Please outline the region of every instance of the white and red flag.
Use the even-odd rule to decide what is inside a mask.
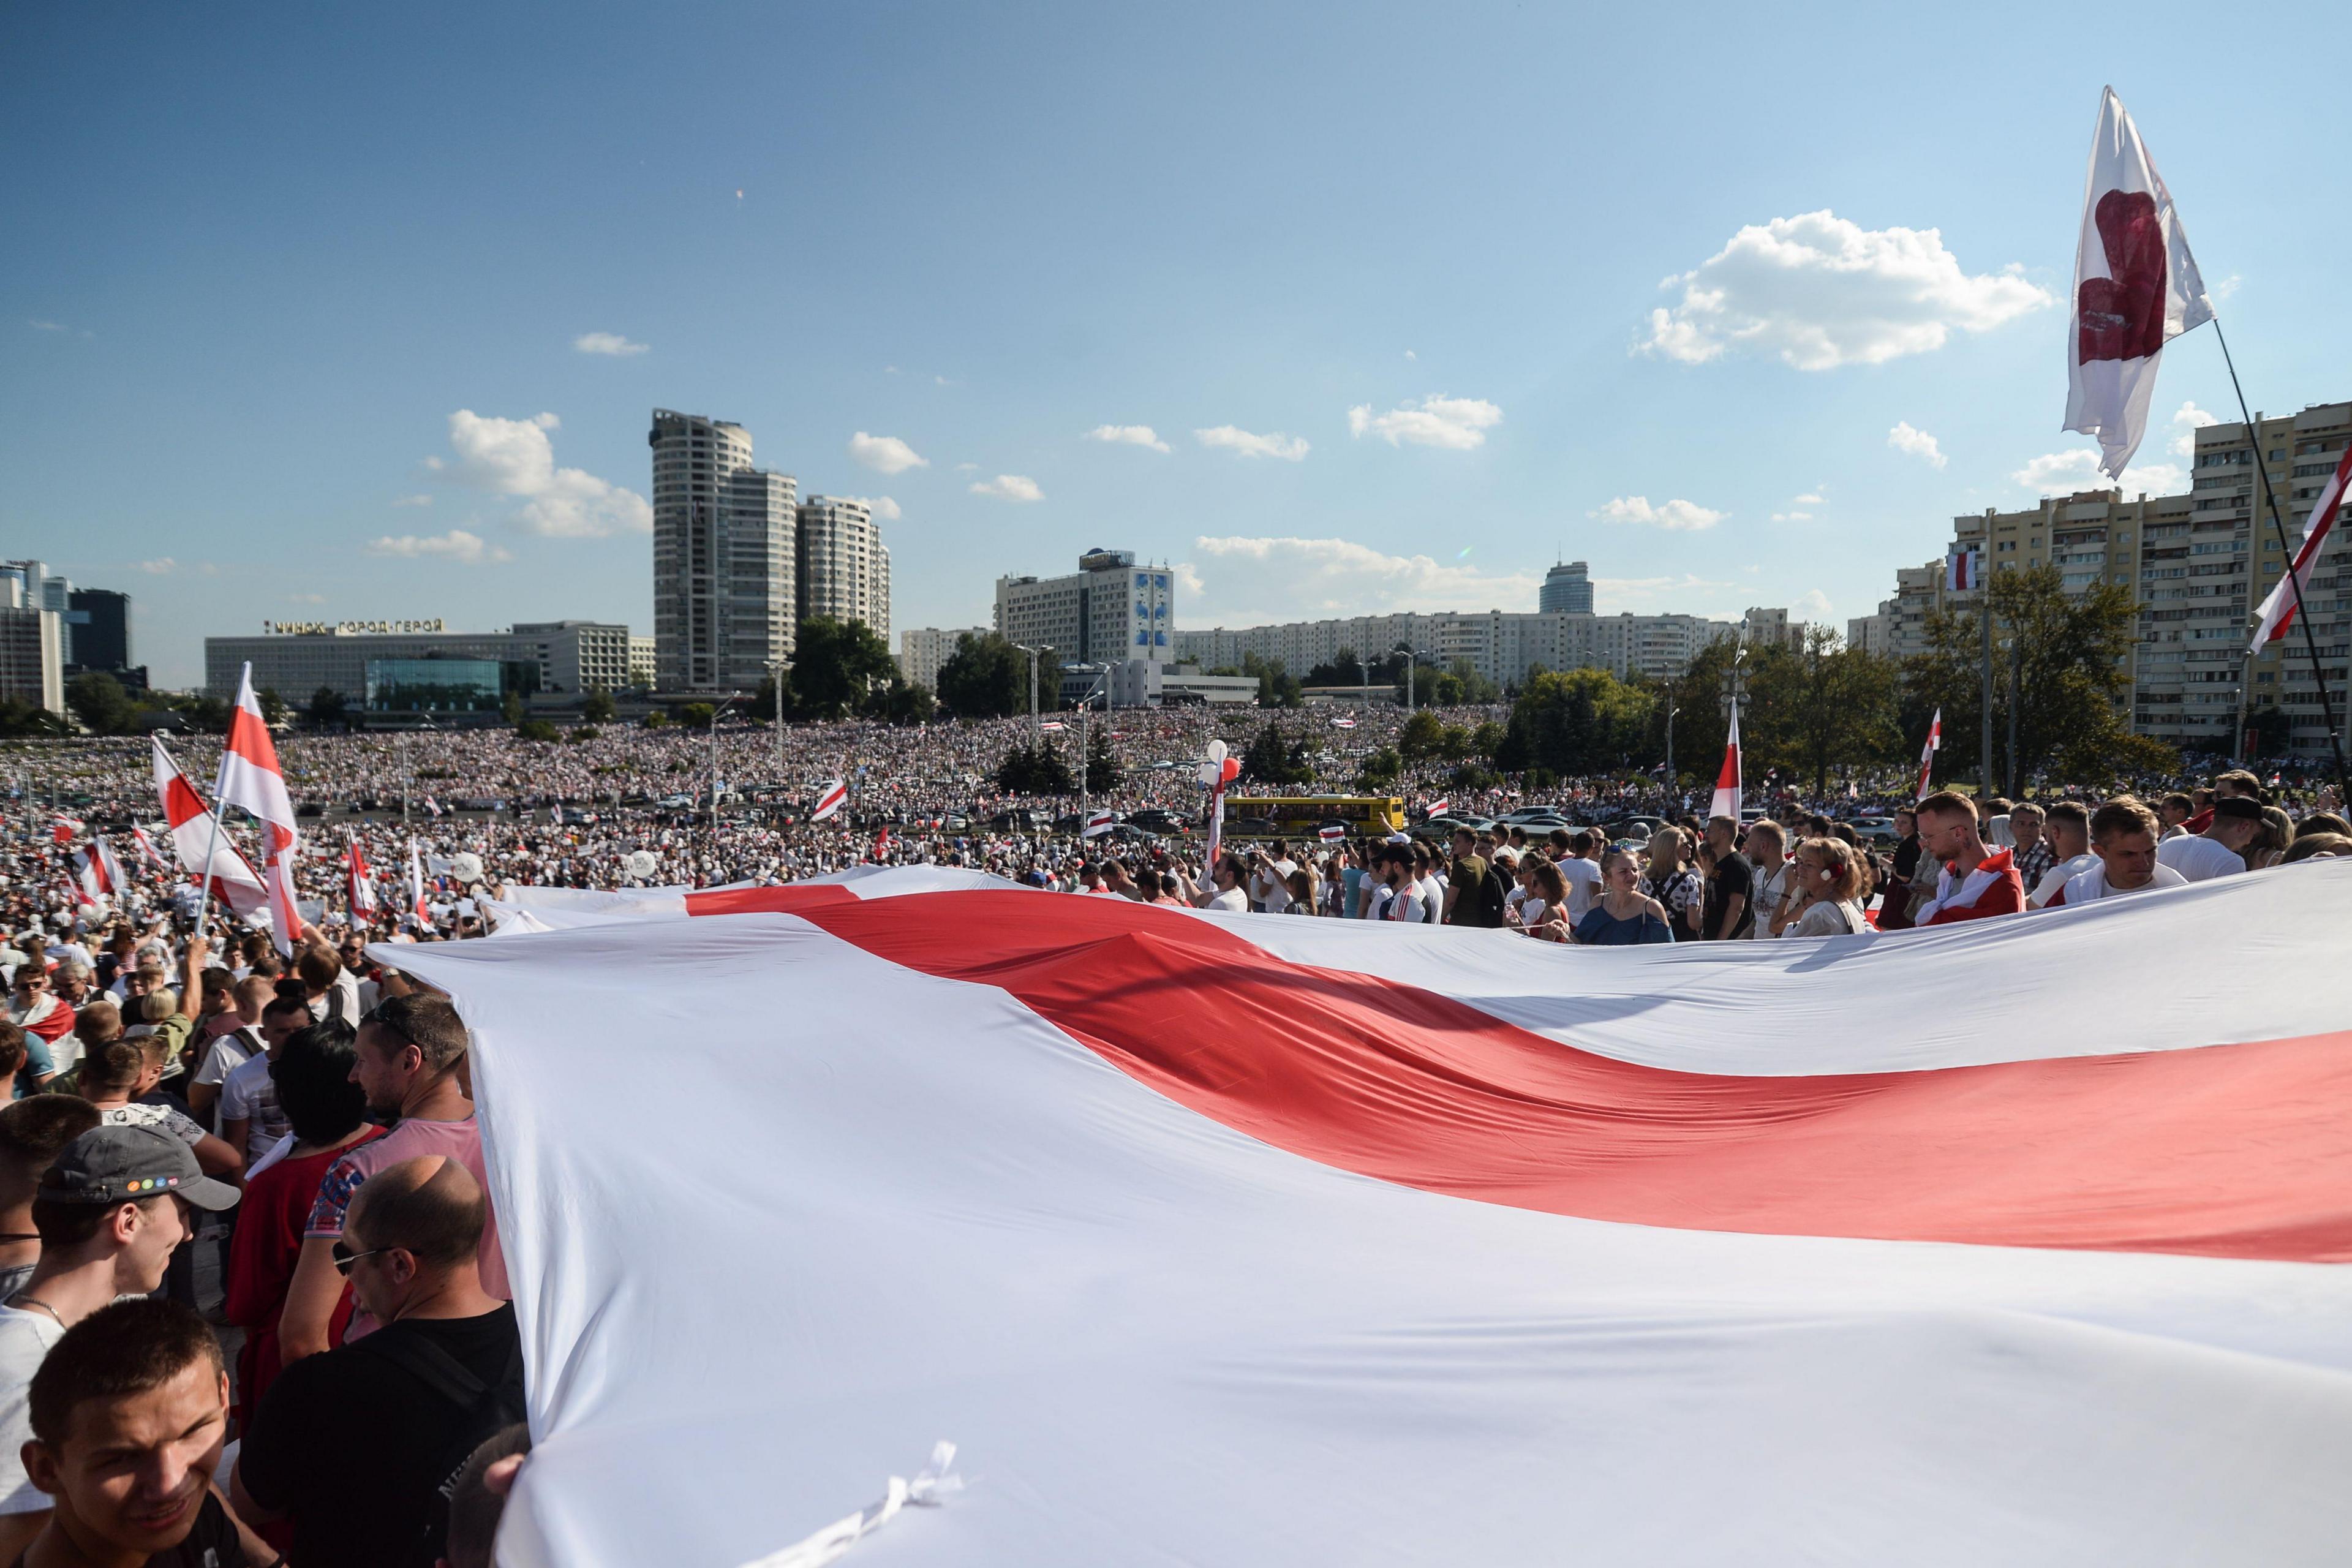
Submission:
[[[1965,592],[1973,591],[1982,586],[1982,560],[1980,552],[1973,547],[1953,550],[1948,553],[1948,574],[1946,588],[1948,592]]]
[[[1726,817],[1736,826],[1740,822],[1743,795],[1738,703],[1736,698],[1731,705],[1726,752],[1718,775],[1709,810],[1710,817]]]
[[[1424,817],[1439,816],[1451,811],[1450,797],[1443,797],[1428,803],[1424,810]]]
[[[937,1438],[961,1443],[974,1485],[938,1509],[899,1512],[882,1556],[978,1568],[1099,1563],[1658,1563],[2136,1564],[2182,1560],[2185,1542],[2230,1564],[2330,1564],[2352,1527],[2352,1073],[2349,863],[2309,866],[1927,934],[1614,949],[1564,984],[1557,949],[1427,927],[1226,914],[1024,891],[940,867],[760,889],[562,899],[530,937],[374,950],[451,994],[471,1033],[483,1146],[524,1345],[535,1446],[499,1534],[508,1568],[767,1562],[912,1475]],[[651,1059],[761,1093],[708,1095],[688,1138],[645,1139],[643,1105],[611,1091]],[[746,1247],[740,1203],[646,1203],[646,1194],[734,1194],[757,1182],[761,1246]],[[2245,987],[2253,962],[2301,976],[2294,986]]]
[[[410,911],[420,930],[429,929],[433,923],[425,885],[421,857],[416,839],[411,838],[408,878]]]
[[[1066,726],[1062,721],[1043,721],[1038,727],[1043,731],[1060,731],[1065,730]]]
[[[269,731],[252,685],[249,662],[244,668],[223,756],[215,795],[220,806],[238,805],[260,821],[264,849],[263,879],[269,897],[274,942],[282,953],[291,955],[302,923],[295,907],[299,897],[293,874],[299,839],[295,813]]]
[[[1318,840],[1327,843],[1337,842],[1346,837],[1347,830],[1343,825],[1337,823],[1329,823],[1322,826],[1318,830]]]
[[[161,855],[152,837],[144,827],[134,825],[131,830],[142,861],[161,870],[169,870],[169,867]]]
[[[2074,313],[2069,337],[2069,397],[2063,428],[2095,436],[2102,447],[2101,468],[2111,478],[2119,478],[2143,439],[2161,351],[2169,340],[2212,320],[2214,314],[2170,196],[2127,113],[2111,87],[2104,95],[2088,170],[2074,279]]]
[[[239,917],[254,924],[269,922],[268,892],[262,880],[231,840],[217,828],[213,812],[206,807],[194,785],[181,773],[159,735],[152,737],[152,774],[179,865],[199,884],[209,888]]]
[[[1930,792],[1930,779],[1935,753],[1940,750],[1940,706],[1934,710],[1929,731],[1922,750],[1920,768],[1915,799],[1924,799]]]
[[[377,906],[373,883],[373,872],[366,860],[362,849],[354,835],[348,846],[346,858],[346,874],[348,907],[354,918],[374,914]]]
[[[1085,819],[1080,837],[1092,837],[1108,832],[1118,820],[1116,812],[1107,809],[1093,812]]]
[[[826,820],[839,813],[846,804],[846,782],[841,778],[831,781],[821,790],[809,817],[812,822]]]
[[[52,817],[51,829],[53,843],[59,845],[68,844],[86,828],[83,821],[61,816]]]
[[[2298,592],[2309,593],[2313,574],[2331,535],[2333,524],[2346,498],[2347,484],[2352,484],[2352,446],[2348,447],[2318,493],[2305,519],[2304,528],[2288,575],[2283,575],[2258,608],[2259,624],[2248,652],[2255,653],[2285,637],[2294,618]]]
[[[1358,721],[1355,718],[1348,716],[1342,716],[1332,720],[1333,727],[1343,729],[1351,729],[1357,726]]]

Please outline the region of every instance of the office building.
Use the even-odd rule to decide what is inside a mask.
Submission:
[[[857,500],[813,495],[798,508],[799,616],[803,620],[825,615],[840,621],[862,621],[887,644],[890,634],[890,557],[866,504]]]
[[[1015,644],[1055,648],[1065,663],[1107,664],[1132,659],[1168,663],[1175,645],[1173,575],[1165,565],[1137,566],[1132,551],[1095,549],[1080,555],[1077,573],[1056,577],[1003,576],[995,584],[994,628]]]
[[[899,633],[899,647],[897,657],[902,678],[908,683],[936,689],[939,668],[955,653],[961,637],[988,636],[989,627],[949,629],[934,628],[909,628]]]
[[[19,604],[23,606],[46,610],[58,615],[59,645],[63,664],[69,667],[75,663],[73,642],[73,584],[68,578],[50,574],[44,562],[32,559],[0,561],[0,577],[11,578],[20,584]]]
[[[795,479],[753,468],[751,437],[737,424],[656,408],[649,436],[653,470],[656,683],[662,691],[752,689],[777,661],[791,656],[799,611]]]
[[[277,626],[255,637],[217,637],[205,638],[205,689],[208,695],[233,700],[244,664],[251,662],[255,689],[274,688],[289,704],[304,705],[321,687],[334,689],[353,709],[367,708],[373,690],[460,685],[478,696],[483,677],[480,668],[457,669],[458,663],[482,663],[497,667],[499,690],[488,706],[495,710],[506,695],[580,695],[598,687],[613,692],[629,687],[630,636],[625,626],[576,620],[518,624],[509,630],[485,633],[446,632],[438,621],[405,623],[355,622]],[[420,671],[411,667],[438,662],[449,668]],[[449,700],[455,710],[470,710],[468,703]]]
[[[41,574],[37,571],[29,574],[34,586],[26,588],[27,574],[12,569],[23,563],[10,563],[0,573],[0,696],[26,701],[62,716],[64,712],[63,616],[57,611],[44,607],[38,587]]]
[[[1587,563],[1580,561],[1556,564],[1549,570],[1539,590],[1538,611],[1548,614],[1591,615],[1594,613],[1593,587],[1589,578]]]
[[[145,685],[143,669],[135,669],[132,655],[131,597],[125,593],[101,589],[72,589],[68,595],[68,636],[73,654],[69,663],[74,672],[99,671],[122,676],[136,673],[138,685]]]
[[[655,637],[632,634],[628,639],[627,668],[627,686],[635,690],[651,691],[656,688],[657,677],[657,660]]]

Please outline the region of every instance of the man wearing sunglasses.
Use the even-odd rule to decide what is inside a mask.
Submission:
[[[353,1151],[329,1169],[312,1207],[280,1321],[281,1353],[287,1364],[329,1349],[328,1328],[342,1286],[332,1263],[332,1245],[342,1234],[350,1204],[373,1174],[405,1161],[429,1156],[453,1158],[487,1186],[478,1128],[462,1079],[468,1037],[454,1008],[444,996],[422,994],[385,1001],[361,1020],[352,1076],[365,1092],[370,1117],[393,1124],[385,1136]],[[509,1295],[493,1215],[480,1246],[480,1285],[499,1300]],[[379,1326],[362,1300],[346,1331],[346,1342],[361,1339]]]
[[[291,1561],[369,1568],[431,1561],[441,1554],[446,1511],[441,1489],[479,1443],[523,1415],[523,1363],[514,1309],[481,1289],[476,1259],[488,1215],[482,1189],[458,1161],[431,1155],[379,1169],[354,1198],[331,1256],[363,1309],[385,1326],[363,1339],[289,1365],[271,1384],[250,1423],[231,1486],[237,1510],[252,1524],[290,1516],[294,1523]]]
[[[75,1010],[54,993],[52,979],[37,953],[17,968],[13,978],[13,997],[8,1017],[27,1034],[53,1047],[71,1032],[75,1020]]]

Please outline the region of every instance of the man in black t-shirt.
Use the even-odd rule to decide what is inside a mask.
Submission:
[[[23,1446],[27,1478],[54,1500],[48,1524],[14,1564],[145,1563],[151,1568],[257,1568],[278,1555],[231,1516],[209,1484],[223,1450],[229,1402],[226,1372],[212,1331],[193,1311],[165,1300],[127,1296],[79,1321],[48,1351],[27,1392],[32,1440]]]
[[[1728,817],[1716,816],[1709,820],[1706,835],[1716,858],[1716,867],[1706,881],[1701,939],[1712,941],[1746,938],[1754,921],[1752,868],[1735,847],[1738,824]]]
[[[514,1309],[482,1290],[476,1264],[487,1215],[483,1191],[461,1164],[439,1155],[394,1164],[371,1177],[353,1200],[333,1254],[362,1307],[385,1326],[339,1349],[290,1363],[270,1386],[245,1436],[231,1490],[248,1520],[293,1519],[291,1562],[355,1568],[428,1568],[438,1554],[447,1519],[444,1488],[482,1440],[522,1416],[522,1361]]]

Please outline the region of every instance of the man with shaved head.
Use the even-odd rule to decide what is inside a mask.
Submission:
[[[458,1159],[429,1154],[380,1168],[355,1192],[332,1249],[335,1267],[349,1281],[362,1307],[383,1325],[364,1339],[289,1363],[268,1388],[246,1436],[231,1489],[239,1513],[254,1524],[290,1517],[295,1529],[290,1561],[374,1568],[433,1561],[442,1553],[447,1522],[446,1488],[483,1440],[523,1417],[522,1355],[513,1307],[484,1291],[476,1264],[488,1215],[483,1189]]]

